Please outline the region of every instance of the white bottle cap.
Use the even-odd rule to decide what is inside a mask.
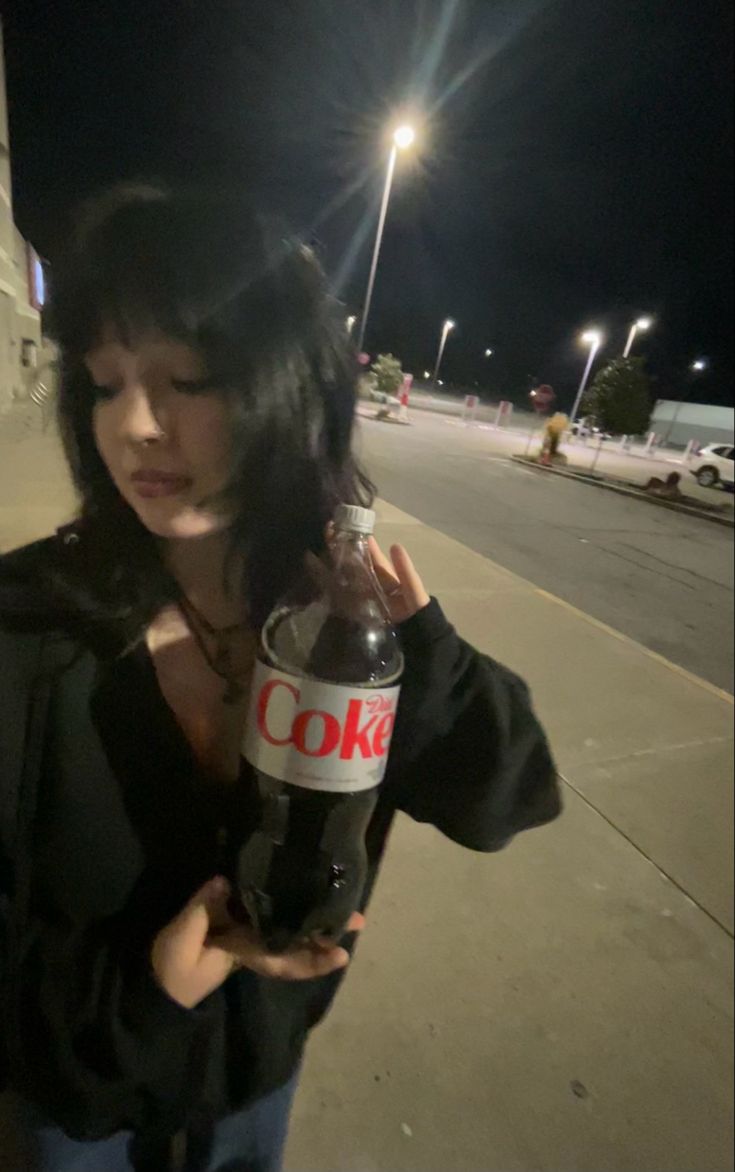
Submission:
[[[337,507],[335,518],[335,524],[338,529],[365,535],[371,535],[374,531],[376,516],[373,510],[349,504],[342,504]]]

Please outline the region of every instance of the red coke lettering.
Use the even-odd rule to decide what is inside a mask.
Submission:
[[[258,698],[257,715],[257,726],[260,733],[267,742],[274,746],[284,746],[290,743],[292,739],[291,733],[284,738],[274,737],[269,730],[267,723],[267,711],[272,694],[277,687],[284,687],[292,694],[297,705],[300,699],[299,689],[286,681],[274,677],[268,681],[262,689]]]
[[[307,756],[318,758],[328,756],[339,744],[341,728],[337,719],[327,712],[311,709],[299,714],[294,721],[292,731],[292,740],[297,750]],[[313,749],[307,747],[306,739],[309,726],[316,719],[320,719],[323,723],[323,730],[321,743]]]
[[[343,720],[333,712],[319,707],[301,708],[302,702],[308,703],[309,691],[303,696],[301,687],[291,680],[275,675],[265,681],[255,697],[255,727],[262,742],[280,750],[288,750],[291,745],[297,753],[310,759],[325,759],[330,757],[355,764],[362,760],[366,762],[385,757],[388,751],[395,722],[395,698],[378,694],[363,698],[352,697],[347,702]],[[277,688],[285,689],[287,696],[278,696]]]
[[[383,716],[377,725],[373,739],[373,743],[374,753],[376,757],[381,757],[385,755],[389,747],[395,721],[395,713],[390,713]]]
[[[377,715],[371,716],[361,728],[359,722],[363,707],[363,701],[354,699],[349,702],[340,752],[341,760],[351,760],[358,748],[363,758],[370,758],[374,755],[373,746],[368,735],[377,721]]]

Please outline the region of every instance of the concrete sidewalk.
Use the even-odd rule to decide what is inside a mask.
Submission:
[[[554,826],[526,834],[499,856],[483,857],[458,849],[430,829],[399,820],[351,978],[329,1020],[313,1039],[289,1148],[288,1172],[511,1172],[639,1172],[713,1172],[730,1168],[732,981],[732,709],[729,697],[389,505],[380,506],[382,542],[403,541],[464,636],[521,673],[530,681],[564,775],[565,814]]]
[[[30,405],[16,407],[12,412],[0,417],[0,553],[48,534],[57,526],[74,515],[75,497],[61,452],[57,434],[52,425],[44,435],[40,432],[37,408]]]
[[[431,589],[467,639],[525,675],[532,687],[564,777],[565,814],[554,826],[528,833],[497,857],[462,851],[430,829],[399,818],[353,971],[329,1019],[312,1038],[285,1165],[291,1172],[711,1172],[732,1168],[732,698],[388,504],[380,504],[380,540],[406,543]],[[3,442],[0,431],[0,551],[68,517],[72,500],[52,437]]]

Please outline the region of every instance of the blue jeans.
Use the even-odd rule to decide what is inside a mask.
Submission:
[[[41,1119],[35,1109],[9,1092],[0,1094],[0,1172],[136,1172],[130,1154],[131,1132],[118,1132],[106,1140],[84,1142],[71,1139],[63,1131]],[[295,1076],[289,1083],[259,1100],[243,1111],[226,1118],[215,1125],[212,1149],[202,1162],[173,1164],[171,1168],[185,1172],[280,1172],[290,1112],[299,1076]]]

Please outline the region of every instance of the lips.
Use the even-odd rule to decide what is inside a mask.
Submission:
[[[142,470],[132,474],[131,479],[136,490],[139,495],[147,498],[169,496],[185,491],[193,483],[191,478],[172,473],[156,470]]]

